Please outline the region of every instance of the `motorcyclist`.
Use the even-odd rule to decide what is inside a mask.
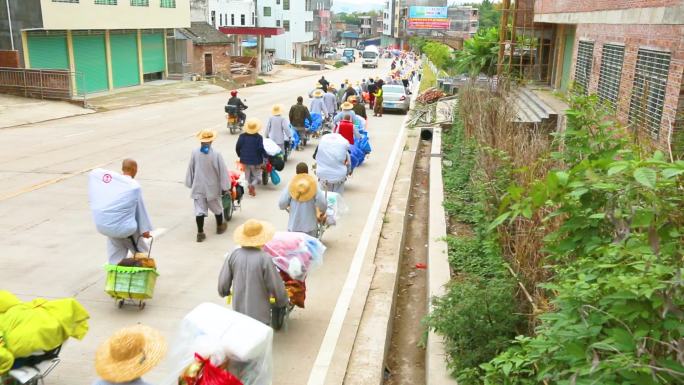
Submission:
[[[239,120],[240,125],[244,125],[246,118],[246,114],[242,110],[248,109],[248,106],[244,104],[242,100],[237,96],[238,94],[237,90],[233,90],[230,92],[231,98],[228,100],[227,105],[231,105],[237,107],[237,113]]]

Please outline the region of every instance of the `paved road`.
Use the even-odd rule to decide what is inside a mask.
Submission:
[[[94,378],[93,359],[95,347],[114,329],[139,322],[161,329],[168,338],[172,336],[184,314],[201,302],[223,303],[216,293],[217,276],[226,252],[234,247],[231,239],[232,229],[249,217],[270,220],[280,229],[286,229],[287,214],[277,210],[276,198],[293,173],[296,161],[311,161],[312,147],[294,154],[283,175],[283,186],[259,188],[257,198],[248,198],[229,224],[229,232],[220,236],[213,233],[213,218],[207,218],[208,240],[201,244],[194,243],[195,225],[189,192],[182,184],[190,152],[198,144],[193,135],[202,128],[214,128],[222,131],[214,147],[223,153],[230,168],[234,168],[236,137],[225,133],[222,107],[226,99],[225,95],[209,95],[177,101],[76,117],[0,131],[0,246],[2,262],[0,266],[0,288],[12,291],[25,300],[40,296],[50,298],[76,296],[91,314],[90,331],[84,341],[71,341],[64,347],[62,362],[47,383],[54,385],[88,385]],[[324,240],[329,248],[324,265],[308,278],[307,308],[292,314],[289,330],[277,333],[274,344],[274,385],[305,384],[320,348],[354,251],[404,116],[387,114],[381,119],[370,117],[371,142],[375,152],[349,182],[345,196],[351,209],[341,226],[328,231]],[[95,167],[117,169],[123,157],[135,157],[140,167],[138,175],[154,225],[165,232],[155,242],[153,254],[157,259],[161,275],[157,283],[155,296],[144,311],[131,308],[118,309],[105,293],[103,271],[105,239],[95,231],[88,208],[86,172]],[[292,104],[298,95],[306,95],[320,74],[313,73],[309,77],[241,90],[241,96],[247,98],[249,116],[267,119],[272,103]],[[327,75],[334,83],[384,73],[353,65]],[[163,365],[148,377],[158,382],[165,377]],[[335,360],[334,372],[344,371],[344,363]],[[349,346],[353,337],[342,334],[342,341]],[[346,319],[345,323],[357,323],[358,319]]]

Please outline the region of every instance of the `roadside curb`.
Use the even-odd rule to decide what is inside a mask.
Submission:
[[[383,212],[383,222],[374,241],[375,249],[369,262],[371,273],[370,281],[364,295],[363,308],[342,383],[346,385],[381,385],[384,381],[385,363],[392,334],[392,321],[395,313],[396,295],[401,265],[401,257],[405,239],[405,229],[408,218],[407,214],[413,180],[418,148],[421,140],[416,127],[408,127],[408,114],[403,123],[406,133],[402,144],[404,149],[396,169],[394,177]],[[418,93],[416,87],[411,102],[413,108]]]
[[[450,267],[448,261],[448,248],[445,240],[447,227],[445,211],[443,206],[444,194],[442,172],[441,127],[437,126],[433,129],[432,146],[430,154],[429,178],[430,182],[429,195],[428,255],[428,313],[433,310],[432,299],[445,294],[445,285],[450,281]],[[432,331],[428,331],[426,347],[426,385],[456,385],[457,381],[450,376],[446,364],[446,355],[444,347],[443,338]]]

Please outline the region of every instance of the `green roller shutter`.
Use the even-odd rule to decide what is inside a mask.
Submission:
[[[136,33],[110,33],[111,60],[114,88],[123,87],[136,85],[140,83],[138,62],[137,39]]]
[[[73,34],[73,48],[74,52],[77,87],[79,92],[94,92],[108,90],[107,70],[104,34],[95,34],[91,35],[87,34]]]
[[[28,46],[30,67],[36,69],[69,69],[68,52],[67,48],[66,35],[34,35],[28,34]]]
[[[165,41],[162,32],[143,32],[142,37],[142,41],[143,71],[145,74],[159,72],[163,72],[165,68],[164,45]]]

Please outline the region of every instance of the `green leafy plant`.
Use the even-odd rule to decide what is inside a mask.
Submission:
[[[515,345],[481,367],[486,373],[484,380],[486,384],[653,384],[684,384],[684,260],[684,161],[668,162],[660,151],[647,155],[610,118],[607,112],[599,106],[595,96],[572,97],[566,132],[557,136],[559,150],[554,155],[561,166],[523,191],[511,185],[501,214],[490,228],[517,218],[529,217],[539,210],[548,210],[547,219],[562,218],[561,226],[546,237],[546,248],[555,276],[543,288],[555,294],[552,300],[553,311],[544,314],[534,336],[517,338]]]
[[[466,39],[463,44],[463,49],[457,52],[455,56],[454,69],[457,73],[466,73],[472,76],[476,76],[481,73],[492,76],[496,71],[496,66],[498,58],[499,42],[499,33],[497,28],[491,28],[487,29],[480,29],[476,35],[470,39]]]

